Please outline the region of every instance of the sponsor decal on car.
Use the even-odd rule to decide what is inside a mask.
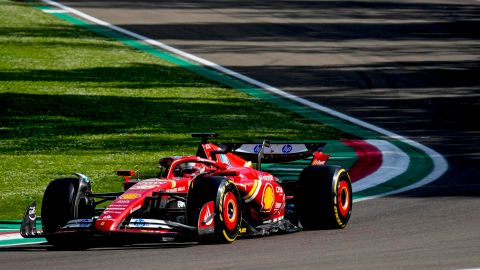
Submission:
[[[137,206],[131,209],[130,212],[131,213],[132,213],[141,208],[141,205]]]
[[[144,184],[140,185],[138,184],[136,185],[131,187],[130,189],[133,190],[145,190],[154,188],[158,186],[159,185],[151,184]]]
[[[117,206],[119,207],[117,207],[113,205],[111,206],[109,206],[105,209],[107,210],[116,211],[114,210],[121,211],[122,211],[126,209],[126,207]]]
[[[265,146],[264,151],[265,149],[265,154],[274,155],[283,155],[295,153],[304,153],[309,151],[305,144],[298,143],[294,144],[289,144],[273,143],[268,146]],[[258,154],[262,148],[262,144],[242,144],[239,148],[235,150],[235,152],[244,153],[249,153]]]
[[[167,189],[166,192],[182,192],[186,191],[186,187],[177,187],[179,188]]]
[[[120,211],[116,211],[106,210],[102,212],[105,214],[121,214],[124,212]]]
[[[263,211],[267,212],[271,210],[275,200],[275,196],[273,188],[271,184],[267,184],[265,187],[263,194],[262,205],[262,211]]]
[[[284,145],[282,148],[282,152],[285,154],[290,153],[293,149],[292,145],[288,144]]]
[[[119,200],[115,201],[115,204],[128,204],[131,202],[128,200]]]
[[[92,225],[93,221],[93,219],[76,219],[68,221],[64,228],[88,228]]]
[[[156,229],[163,229],[170,230],[173,228],[167,224],[164,220],[152,219],[132,218],[126,227],[130,228],[147,229],[145,228]],[[151,231],[144,231],[147,232],[153,232]]]
[[[276,203],[275,204],[275,208],[274,206],[275,210],[281,209],[280,208],[282,207],[283,203],[278,202]]]
[[[132,190],[145,190],[155,188],[165,183],[170,183],[173,181],[169,180],[160,180],[157,179],[153,180],[144,180],[136,184],[129,189]]]
[[[128,194],[124,194],[120,196],[121,199],[130,200],[135,199],[140,197],[142,195],[135,193],[126,193]]]
[[[132,222],[130,222],[130,225],[133,227],[142,228],[140,227],[145,227],[146,223],[145,224],[145,220],[141,219],[136,219]]]
[[[109,214],[105,215],[104,215],[99,218],[99,220],[113,220],[112,216]]]
[[[273,180],[273,176],[271,175],[260,175],[259,178],[259,180],[271,181]]]

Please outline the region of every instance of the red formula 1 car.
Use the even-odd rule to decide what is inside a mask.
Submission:
[[[237,143],[215,145],[207,140],[218,135],[211,133],[192,134],[202,140],[195,156],[173,156],[160,159],[160,172],[157,178],[138,180],[129,179],[136,173],[132,171],[117,171],[118,176],[124,176],[123,192],[103,193],[92,193],[89,178],[79,173],[73,178],[56,179],[49,184],[44,194],[42,208],[42,233],[35,230],[35,203],[27,207],[20,233],[25,237],[45,237],[49,244],[59,247],[84,247],[95,239],[127,239],[131,241],[190,240],[206,243],[231,243],[239,236],[264,235],[277,232],[291,232],[303,229],[342,228],[346,226],[352,212],[352,190],[348,173],[342,167],[325,165],[329,156],[320,151],[325,143],[270,143],[266,140],[261,144]],[[261,169],[263,163],[289,162],[311,158],[310,164],[301,171],[298,181],[280,181],[273,175]],[[252,168],[252,162],[256,163],[256,168]]]

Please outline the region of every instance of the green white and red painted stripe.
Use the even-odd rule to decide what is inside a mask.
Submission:
[[[19,245],[34,244],[45,242],[45,238],[33,238],[27,239],[22,237],[19,233],[20,225],[21,221],[4,221],[0,220],[0,247]],[[40,226],[39,222],[36,227]]]
[[[129,46],[163,59],[220,83],[295,112],[307,118],[332,126],[350,134],[354,134],[363,140],[348,140],[340,142],[328,142],[324,152],[333,154],[331,163],[341,164],[349,170],[353,181],[354,201],[359,201],[386,196],[410,190],[427,184],[437,179],[447,171],[448,164],[442,155],[427,147],[407,138],[331,109],[285,92],[277,88],[263,83],[204,59],[177,49],[160,42],[103,21],[77,10],[51,0],[41,0],[47,5],[37,7],[41,10],[63,20],[117,40]],[[5,231],[0,241],[0,246],[15,240],[15,234]],[[31,239],[22,239],[26,241]]]

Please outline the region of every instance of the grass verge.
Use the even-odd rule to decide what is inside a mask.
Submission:
[[[4,0],[0,0],[0,96],[0,219],[17,219],[21,217],[24,207],[33,199],[41,202],[43,192],[48,182],[55,178],[66,176],[73,172],[81,172],[91,177],[95,192],[120,190],[121,179],[113,175],[115,170],[121,168],[137,168],[146,175],[155,175],[157,161],[161,156],[172,155],[194,154],[198,141],[189,137],[191,132],[212,131],[220,133],[223,141],[236,141],[268,139],[317,140],[337,139],[346,136],[338,131],[211,81],[145,53],[130,48],[118,42],[64,22],[22,3]]]

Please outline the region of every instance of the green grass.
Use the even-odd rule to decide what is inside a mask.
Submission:
[[[146,175],[155,174],[159,157],[169,155],[194,154],[198,140],[189,137],[191,132],[212,131],[220,133],[222,141],[242,141],[268,139],[316,140],[337,139],[345,134],[213,82],[145,53],[127,47],[118,42],[69,24],[22,3],[0,0],[0,94],[0,219],[17,219],[21,217],[24,207],[35,198],[40,204],[44,188],[52,179],[80,172],[90,176],[95,192],[120,190],[121,179],[114,175],[115,170],[121,168],[138,168]]]

